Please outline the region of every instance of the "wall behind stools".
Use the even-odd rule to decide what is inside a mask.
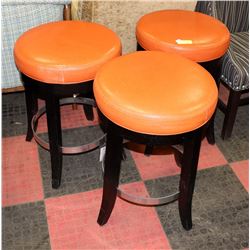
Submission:
[[[147,0],[148,1],[142,0],[133,1],[129,0],[105,0],[107,1],[100,0],[94,1],[76,0],[72,0],[72,15],[73,19],[96,22],[104,25],[108,27],[118,34],[121,39],[123,47],[123,54],[131,52],[136,51],[136,43],[135,30],[136,24],[140,17],[147,13],[158,10],[165,9],[177,9],[194,10],[197,1],[193,0],[184,0],[180,1],[172,0],[161,1]]]

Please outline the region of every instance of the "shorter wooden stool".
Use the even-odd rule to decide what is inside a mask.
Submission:
[[[99,109],[103,117],[107,130],[107,136],[106,153],[104,163],[104,181],[102,202],[98,222],[101,226],[108,221],[115,203],[119,182],[119,177],[123,146],[123,138],[143,144],[160,145],[172,145],[184,143],[184,150],[181,163],[181,173],[179,191],[179,197],[174,194],[174,198],[178,197],[180,217],[184,228],[188,230],[192,228],[191,207],[201,141],[201,130],[213,114],[217,103],[218,91],[213,77],[202,67],[196,63],[177,54],[153,51],[141,51],[113,59],[102,67],[96,76],[94,83],[94,95]]]
[[[77,21],[60,21],[41,25],[37,27],[33,28],[22,34],[16,42],[14,49],[14,56],[17,67],[21,73],[25,90],[28,124],[28,128],[26,140],[29,141],[34,137],[39,144],[50,151],[52,174],[52,187],[56,188],[60,187],[62,168],[62,153],[72,154],[85,152],[98,147],[101,142],[106,142],[104,137],[97,141],[76,147],[62,147],[61,123],[60,118],[60,104],[79,103],[86,105],[95,105],[95,101],[85,97],[87,97],[91,96],[93,80],[98,69],[106,62],[120,55],[121,51],[121,44],[119,39],[115,33],[107,28],[99,24]],[[35,129],[38,118],[46,111],[49,140],[49,143],[45,142],[35,133]],[[37,98],[45,99],[46,108],[38,109]],[[81,99],[74,98],[79,95],[84,97]]]

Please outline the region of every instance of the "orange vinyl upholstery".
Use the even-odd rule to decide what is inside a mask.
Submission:
[[[205,124],[210,118],[214,112],[217,103],[218,95],[218,91],[214,79],[203,67],[192,61],[175,53],[168,53],[157,51],[143,51],[133,53],[113,59],[103,66],[97,74],[94,83],[94,93],[98,107],[103,114],[114,123],[122,127],[132,131],[146,134],[161,135],[170,135],[179,134],[194,130]]]
[[[230,40],[230,34],[226,26],[218,20],[210,16],[198,12],[183,10],[161,10],[163,11],[158,11],[147,14],[140,18],[137,24],[136,33],[137,40],[141,47],[147,50],[157,50],[167,52],[176,52],[196,62],[204,62],[216,59],[224,55],[228,48]],[[183,43],[178,45],[178,40]]]
[[[19,37],[14,48],[14,54],[16,65],[21,72],[33,79],[43,82],[55,84],[69,84],[83,82],[93,80],[98,69],[107,61],[121,54],[121,45],[120,40],[114,32],[107,28],[99,24],[80,21],[61,21],[57,22],[53,22],[36,27],[29,30]]]

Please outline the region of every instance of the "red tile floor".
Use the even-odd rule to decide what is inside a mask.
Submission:
[[[225,150],[225,145],[219,135],[222,117],[220,112],[216,121],[216,145],[211,145],[204,139],[202,143],[193,208],[193,230],[186,232],[180,225],[176,202],[156,208],[131,204],[118,198],[110,219],[106,225],[101,227],[96,223],[102,192],[101,170],[94,172],[99,178],[86,173],[85,164],[96,165],[98,170],[101,165],[98,161],[99,149],[80,158],[76,156],[65,157],[64,164],[65,175],[63,175],[61,190],[57,191],[51,190],[49,176],[49,167],[43,162],[49,162],[48,154],[33,141],[25,142],[25,112],[21,112],[11,109],[12,99],[19,100],[19,106],[25,106],[23,92],[16,97],[12,95],[3,96],[2,182],[3,228],[3,249],[106,249],[235,249],[248,249],[248,180],[249,172],[248,149],[243,144],[244,140],[248,140],[248,128],[240,128],[241,136],[234,134],[231,140],[237,143],[237,148],[243,147],[246,152],[237,158],[234,149],[229,147]],[[160,194],[164,191],[161,185],[165,184],[165,180],[169,180],[169,189],[171,189],[175,180],[180,172],[169,149],[165,148],[156,148],[150,157],[142,154],[144,147],[129,142],[127,153],[127,164],[133,170],[122,173],[121,188],[132,194],[148,196],[154,194]],[[94,122],[87,121],[80,106],[74,111],[71,106],[66,106],[61,109],[63,128],[73,130],[77,127],[86,127],[90,125],[98,125],[98,119],[96,113]],[[42,133],[46,132],[46,117],[42,117],[39,124],[38,131]],[[249,109],[243,108],[240,112],[238,119],[245,116]],[[79,169],[86,174],[84,179],[79,178],[80,174],[72,172]],[[86,182],[88,187],[82,187],[80,182]],[[19,127],[18,121],[23,124],[24,129]],[[242,126],[239,121],[235,126]],[[69,191],[69,186],[75,186]],[[75,169],[75,164],[80,167]]]

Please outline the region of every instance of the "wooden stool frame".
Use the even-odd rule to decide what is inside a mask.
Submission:
[[[27,113],[28,126],[27,128],[26,141],[31,141],[34,135],[33,130],[32,121],[34,117],[38,113],[38,98],[45,100],[46,113],[47,119],[48,134],[49,140],[49,148],[51,160],[52,178],[52,188],[58,188],[61,182],[62,166],[62,156],[63,152],[62,141],[62,135],[60,115],[60,99],[73,96],[78,95],[89,98],[93,96],[93,81],[86,82],[73,84],[51,84],[38,81],[28,77],[24,74],[21,74],[22,79],[25,89],[25,93]],[[84,105],[84,109],[86,116],[88,120],[93,120],[93,113],[92,106],[88,105]]]
[[[115,204],[119,182],[120,169],[123,156],[123,139],[137,142],[143,144],[149,144],[154,146],[161,145],[170,145],[183,144],[184,149],[181,161],[181,172],[179,186],[179,195],[178,199],[179,211],[182,225],[186,230],[190,230],[192,227],[192,215],[191,211],[192,205],[192,200],[197,170],[201,141],[203,127],[190,132],[177,135],[161,136],[138,133],[129,130],[121,127],[109,120],[102,114],[101,117],[104,122],[107,133],[106,144],[106,152],[104,162],[104,181],[102,201],[97,223],[100,225],[104,225],[108,220],[111,214]]]

